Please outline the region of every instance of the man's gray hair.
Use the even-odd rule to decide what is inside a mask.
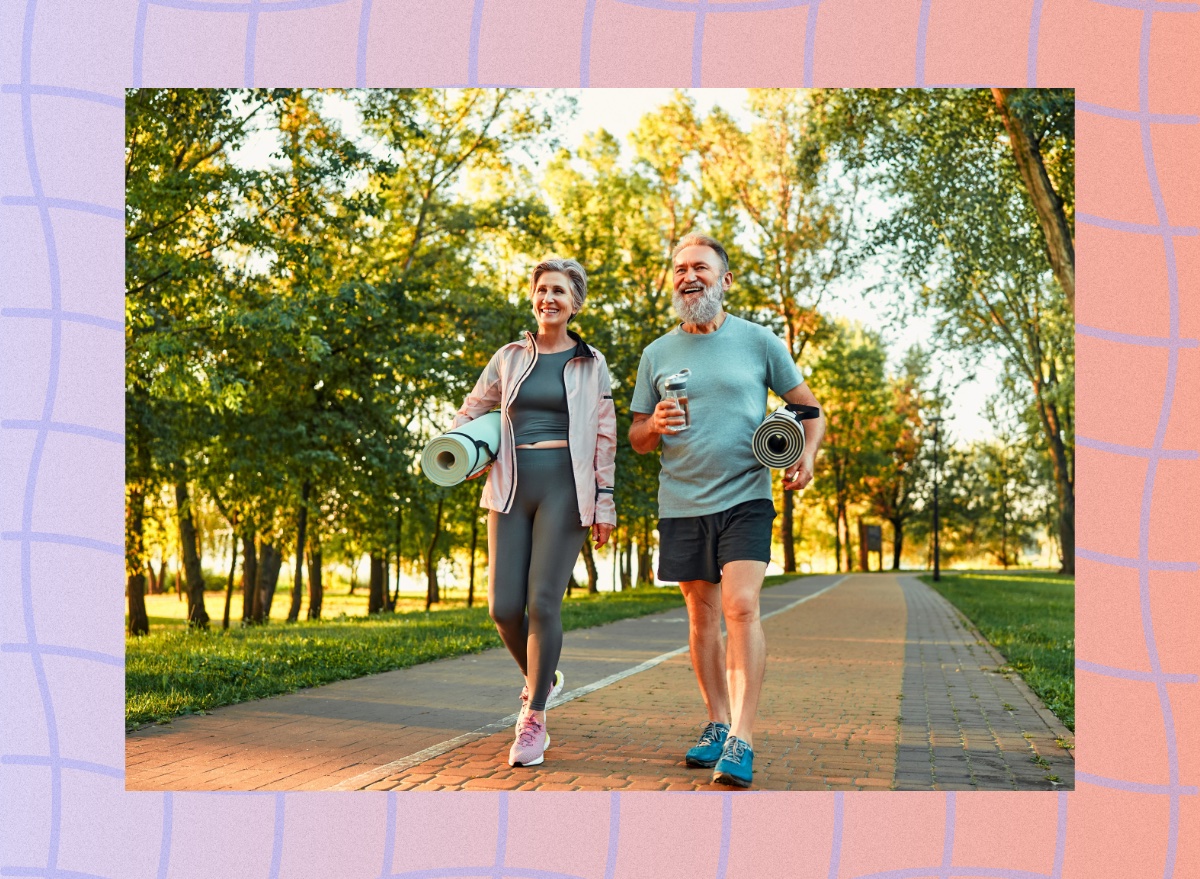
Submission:
[[[704,246],[713,250],[721,260],[721,274],[723,275],[729,271],[729,262],[728,255],[724,247],[715,239],[705,234],[692,232],[686,235],[681,239],[671,255],[672,263],[681,250],[690,246]]]
[[[530,284],[530,298],[535,294],[539,279],[544,274],[550,272],[557,272],[565,275],[570,283],[574,313],[582,309],[587,293],[587,277],[586,272],[580,263],[573,259],[550,258],[542,261],[534,268]]]

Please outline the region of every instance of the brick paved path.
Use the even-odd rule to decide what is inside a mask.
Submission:
[[[683,609],[566,634],[562,667],[568,676],[566,700],[551,707],[548,726],[553,742],[543,766],[513,769],[506,764],[520,679],[505,651],[497,650],[217,710],[212,716],[180,718],[168,726],[149,727],[128,736],[126,786],[130,789],[373,789],[712,790],[709,771],[686,769],[681,756],[698,734],[704,710],[686,652],[686,624]],[[1053,773],[1068,787],[1074,781],[1070,755],[1053,742],[1067,733],[1024,690],[995,671],[1000,662],[947,604],[919,581],[887,575],[804,578],[763,592],[764,627],[768,642],[767,677],[755,733],[755,789],[1046,788]]]
[[[947,601],[915,577],[898,577],[908,608],[903,699],[895,787],[902,790],[997,789],[1038,790],[1074,787],[1074,757],[1055,740],[1074,739],[1015,674],[1003,674],[1004,660]]]

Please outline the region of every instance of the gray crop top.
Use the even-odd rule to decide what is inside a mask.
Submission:
[[[516,397],[510,405],[509,413],[513,423],[515,444],[519,445],[552,440],[567,440],[569,423],[565,385],[563,373],[566,364],[574,354],[575,348],[552,354],[539,354],[534,368],[522,384]]]

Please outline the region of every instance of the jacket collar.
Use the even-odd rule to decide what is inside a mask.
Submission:
[[[582,357],[593,357],[595,356],[590,347],[582,340],[581,336],[572,330],[568,330],[568,335],[576,344],[571,359]],[[534,348],[535,343],[535,332],[526,330],[524,346],[528,349]]]

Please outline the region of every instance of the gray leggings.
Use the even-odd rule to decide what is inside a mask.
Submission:
[[[530,708],[544,710],[558,662],[562,641],[561,609],[564,593],[589,528],[579,524],[579,513],[569,448],[517,449],[517,491],[509,513],[490,512],[488,521],[489,569],[489,611],[503,641],[531,685]]]

